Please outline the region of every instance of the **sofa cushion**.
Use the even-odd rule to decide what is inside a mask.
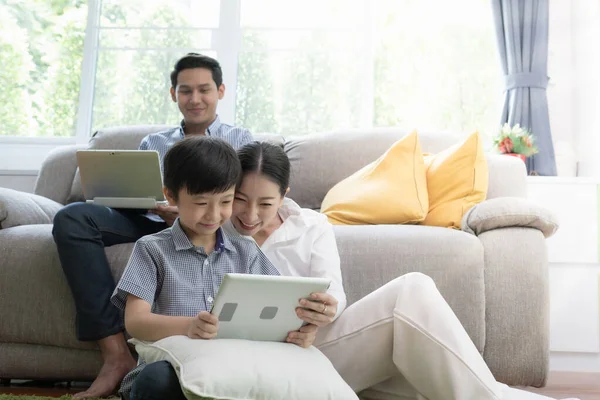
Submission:
[[[341,260],[341,268],[344,286],[349,306],[356,301],[397,277],[410,272],[420,272],[431,277],[467,331],[479,350],[483,350],[485,338],[485,313],[484,250],[480,240],[475,236],[462,231],[436,227],[408,225],[334,225],[334,229]]]
[[[479,133],[474,133],[461,143],[455,145],[439,153],[425,157],[425,162],[427,169],[427,185],[429,197],[429,211],[422,224],[460,229],[462,217],[469,209],[486,198],[488,186],[488,167]]]
[[[321,207],[321,212],[325,214],[332,224],[351,225],[380,224],[400,224],[421,222],[425,217],[428,209],[427,184],[425,174],[425,166],[417,133],[413,132],[392,145],[382,156],[337,184],[327,193]]]
[[[22,343],[84,349],[94,349],[98,347],[92,343],[78,341],[75,336],[75,309],[72,296],[59,261],[55,243],[51,234],[52,224],[26,225],[0,230],[0,277],[0,301],[3,305],[0,309],[0,338],[3,343]]]
[[[488,191],[485,199],[490,199],[500,197],[516,197],[527,198],[527,173],[525,164],[519,158],[504,155],[488,153],[486,157],[488,165],[489,176]]]
[[[288,138],[285,143],[284,148],[291,162],[290,191],[288,195],[302,207],[314,209],[319,209],[326,194],[333,186],[381,156],[396,142],[410,132],[394,128],[370,128],[328,132]],[[460,137],[454,134],[445,133],[419,132],[419,139],[423,151],[429,153],[439,152],[457,142]]]
[[[465,232],[432,227],[401,225],[373,225],[369,226],[334,226],[340,256],[343,279],[349,305],[389,281],[405,273],[415,271],[430,275],[469,333],[479,349],[483,350],[484,328],[484,318],[483,249],[477,237]],[[75,336],[75,310],[71,294],[59,262],[57,251],[51,234],[52,224],[20,226],[0,231],[0,253],[7,262],[0,262],[0,296],[6,306],[0,309],[0,337],[4,342],[37,344],[82,349],[97,349],[93,343],[78,341]],[[115,282],[119,280],[128,261],[133,245],[129,243],[107,247],[106,252]],[[31,314],[31,310],[43,310],[42,314]],[[23,277],[36,277],[36,279],[23,279]]]
[[[47,198],[33,194],[28,193],[5,188],[0,188],[0,229],[7,229],[15,226],[35,224],[51,224],[55,214],[64,206]]]
[[[0,253],[3,257],[0,261],[0,300],[5,307],[0,308],[0,337],[2,342],[31,344],[90,350],[98,350],[95,343],[78,341],[75,335],[75,308],[72,295],[60,264],[55,244],[51,234],[52,224],[26,225],[0,230]],[[129,258],[133,244],[123,244],[106,248],[106,252],[115,281],[119,279]],[[33,310],[43,311],[38,313]]]

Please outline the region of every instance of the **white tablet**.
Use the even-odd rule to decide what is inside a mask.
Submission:
[[[158,152],[149,150],[80,150],[76,153],[83,192],[87,202],[115,208],[127,208],[150,209],[154,208],[159,204],[167,204],[163,191],[162,177]]]
[[[289,332],[297,330],[305,323],[296,314],[295,310],[299,305],[300,298],[309,298],[310,294],[316,292],[326,292],[332,280],[325,278],[278,276],[271,276],[247,274],[225,274],[212,308],[211,313],[219,317],[219,326],[217,338],[284,342]]]

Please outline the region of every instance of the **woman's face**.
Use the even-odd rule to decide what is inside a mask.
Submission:
[[[237,231],[243,235],[249,236],[253,236],[264,228],[276,223],[278,216],[278,209],[282,205],[283,199],[280,192],[280,187],[274,182],[263,175],[258,173],[252,173],[244,176],[242,183],[239,188],[235,193],[231,220]]]

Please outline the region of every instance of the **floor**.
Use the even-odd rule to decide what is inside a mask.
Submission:
[[[64,383],[52,384],[45,382],[30,381],[26,382],[11,382],[11,386],[0,385],[0,394],[29,395],[34,395],[52,397],[60,397],[66,394],[74,394],[84,389],[83,387],[75,388],[68,386]]]
[[[549,378],[548,385],[542,389],[527,389],[530,391],[542,394],[549,397],[558,399],[572,397],[578,398],[581,400],[600,400],[600,373],[564,372],[551,372]]]
[[[527,390],[541,394],[553,398],[559,399],[571,397],[579,398],[581,400],[600,400],[600,373],[560,372],[551,372],[547,386],[542,389],[536,389],[528,388]],[[73,386],[68,386],[64,383],[53,385],[42,382],[17,382],[10,387],[4,386],[0,386],[0,394],[21,394],[36,395],[54,397],[59,397],[65,394],[73,394],[84,389],[86,384],[81,384]]]

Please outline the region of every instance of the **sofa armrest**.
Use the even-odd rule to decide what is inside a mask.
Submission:
[[[522,227],[509,227],[490,230],[477,236],[484,248],[485,260],[484,276],[485,282],[485,303],[486,307],[485,322],[486,330],[484,359],[497,380],[508,385],[542,387],[547,379],[549,360],[549,274],[546,240],[541,230]]]
[[[537,229],[547,238],[553,235],[558,228],[558,224],[556,216],[549,210],[538,205],[526,199],[514,197],[501,197],[484,201],[471,208],[463,217],[461,226],[463,231],[479,236],[483,233],[491,230],[512,227],[524,227]]]
[[[70,196],[74,178],[77,168],[77,161],[76,156],[77,150],[87,148],[87,145],[69,145],[57,147],[50,152],[44,160],[42,164],[35,184],[34,193],[62,204],[67,204]]]
[[[5,229],[16,226],[38,224],[51,224],[55,215],[63,206],[63,205],[44,197],[28,193],[5,188],[0,188],[0,228]]]

